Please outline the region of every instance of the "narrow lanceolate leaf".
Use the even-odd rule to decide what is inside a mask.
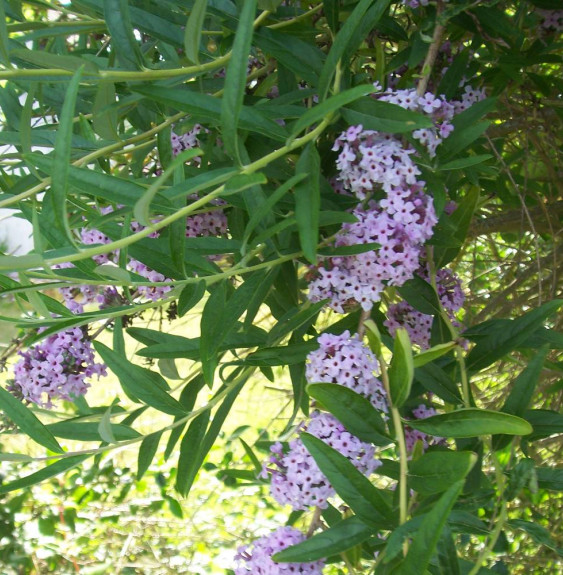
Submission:
[[[202,313],[201,324],[200,352],[204,375],[208,384],[212,384],[214,371],[217,364],[217,354],[222,344],[233,331],[237,325],[237,321],[247,308],[253,294],[266,274],[262,272],[257,272],[248,277],[245,282],[226,301],[227,283],[223,282],[217,286],[209,298]]]
[[[424,573],[436,549],[436,547],[451,510],[454,504],[461,492],[464,481],[458,481],[447,490],[433,507],[431,511],[427,513],[418,530],[414,536],[408,552],[406,558],[392,571],[393,575],[420,575]]]
[[[256,10],[256,0],[247,0],[243,3],[232,51],[232,56],[227,69],[221,112],[221,121],[223,141],[227,152],[236,159],[239,157],[237,137],[238,122],[242,107],[246,84],[246,76],[250,49],[252,41],[253,29],[253,21]]]
[[[408,426],[428,434],[441,437],[460,438],[476,437],[482,435],[500,434],[515,435],[527,435],[533,432],[532,426],[525,420],[519,417],[499,412],[474,408],[467,408],[419,420],[408,421]]]
[[[523,416],[529,405],[538,382],[549,349],[549,345],[545,345],[536,352],[526,367],[514,381],[511,386],[510,392],[502,408],[503,412],[519,416]]]
[[[556,312],[563,304],[563,299],[555,299],[513,320],[508,324],[504,325],[502,331],[498,330],[491,334],[480,339],[467,358],[467,368],[472,371],[478,371],[486,367],[524,343],[532,333],[543,325],[546,319]]]
[[[427,453],[418,459],[409,463],[408,478],[409,486],[416,491],[424,495],[428,495],[442,492],[449,488],[454,482],[464,479],[477,461],[477,455],[471,452],[436,451]]]
[[[111,418],[111,405],[104,413],[102,417],[98,426],[98,431],[101,438],[104,442],[109,443],[116,443],[116,439],[112,429]]]
[[[412,348],[406,328],[398,328],[396,332],[393,351],[393,355],[389,370],[389,378],[391,398],[392,405],[396,407],[402,406],[409,396],[412,384],[414,373],[414,367],[412,353]]]
[[[330,114],[362,97],[374,92],[375,88],[370,84],[360,85],[340,93],[311,108],[300,117],[295,123],[292,128],[291,137],[294,137],[306,128],[317,122],[322,120]]]
[[[30,410],[21,401],[17,399],[2,387],[0,387],[0,408],[18,427],[24,433],[41,445],[56,453],[63,453],[63,450],[53,435]]]
[[[302,563],[314,561],[338,554],[352,548],[368,539],[375,530],[365,525],[358,517],[351,517],[341,521],[328,529],[315,535],[309,539],[275,554],[271,557],[275,562],[293,563],[291,562]]]
[[[301,246],[305,257],[315,266],[316,261],[319,225],[320,197],[320,158],[314,143],[310,142],[304,149],[296,165],[296,174],[306,173],[308,177],[295,185],[295,212]]]
[[[114,49],[118,60],[121,66],[127,69],[141,69],[144,63],[142,55],[134,35],[129,8],[127,0],[103,0],[104,14],[104,19],[109,30],[111,37],[112,48]]]
[[[427,128],[432,126],[432,122],[428,117],[413,111],[406,110],[397,105],[386,102],[365,98],[350,105],[342,109],[342,115],[348,123],[356,125],[360,124],[366,129],[382,131],[392,133],[403,133],[412,131],[421,128]]]
[[[163,431],[159,431],[148,435],[144,438],[139,449],[136,480],[140,480],[148,469],[157,451]]]
[[[374,2],[374,0],[361,0],[354,9],[343,25],[341,29],[336,36],[320,75],[319,82],[319,100],[324,100],[327,96],[330,85],[338,66],[339,62],[347,51],[352,43],[356,42],[357,30],[360,26],[365,15],[368,10]],[[372,21],[374,26],[387,9],[390,0],[377,0],[376,11]]]
[[[365,525],[375,528],[389,528],[393,521],[390,500],[383,491],[378,489],[350,462],[348,458],[329,446],[320,439],[307,433],[301,433],[300,438],[308,451],[312,455],[320,469],[343,500],[355,513]]]
[[[71,142],[73,131],[73,121],[75,106],[82,74],[82,68],[80,68],[71,79],[66,92],[56,136],[52,180],[50,195],[57,225],[61,231],[65,231],[69,241],[73,243],[67,215],[66,204],[70,160],[71,156]]]
[[[201,444],[206,432],[210,417],[210,411],[206,410],[192,421],[182,440],[180,447],[180,452],[176,482],[176,490],[183,496],[187,495],[192,485],[200,465],[200,461],[199,452],[201,448]]]
[[[0,486],[0,494],[7,493],[19,489],[26,488],[39,483],[45,480],[60,474],[78,465],[90,456],[88,455],[80,455],[61,459],[41,470],[16,480],[12,482],[6,483]]]
[[[184,38],[184,48],[185,54],[188,60],[195,64],[199,64],[199,49],[204,21],[207,7],[207,0],[195,0],[186,24]]]
[[[316,400],[339,420],[345,426],[348,431],[363,441],[369,442],[381,446],[389,445],[392,441],[386,434],[385,424],[380,414],[367,399],[350,389],[338,384],[324,383],[313,383],[307,386],[307,393]]]
[[[94,342],[94,347],[103,360],[118,378],[124,390],[130,398],[134,398],[162,412],[173,415],[185,415],[186,411],[181,404],[166,391],[168,386],[160,374],[133,364],[125,358],[99,342]]]
[[[437,345],[414,356],[413,359],[413,363],[415,368],[421,367],[448,353],[457,347],[455,342],[447,342],[449,343],[441,344]]]

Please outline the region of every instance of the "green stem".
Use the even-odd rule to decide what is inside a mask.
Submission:
[[[401,525],[407,521],[408,513],[408,489],[407,485],[408,465],[408,456],[403,426],[399,411],[392,403],[389,377],[386,364],[381,354],[377,359],[380,365],[381,377],[388,399],[390,407],[392,419],[395,430],[395,436],[397,440],[399,448],[400,464],[399,493],[400,511],[400,523]],[[407,551],[405,545],[404,551]]]
[[[161,429],[162,432],[170,431],[177,427],[182,426],[202,413],[214,407],[235,387],[250,377],[256,369],[256,367],[247,367],[238,378],[226,385],[224,389],[207,402],[207,404],[196,410],[192,411],[184,417]],[[80,455],[93,455],[115,450],[137,443],[142,442],[146,435],[140,435],[139,437],[103,447],[63,453],[54,456],[50,456],[31,458],[35,461],[51,461],[63,459]]]
[[[459,332],[452,322],[446,311],[439,300],[436,278],[436,271],[433,256],[433,252],[431,247],[427,247],[426,251],[427,259],[427,263],[429,271],[430,281],[438,300],[440,307],[440,317],[448,328],[453,342],[458,342],[460,336]],[[459,366],[462,389],[462,396],[464,407],[471,407],[471,396],[470,385],[463,350],[458,343],[455,350],[456,360]]]

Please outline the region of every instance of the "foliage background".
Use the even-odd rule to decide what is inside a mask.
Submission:
[[[149,217],[149,205],[137,201],[172,160],[169,130],[186,131],[197,121],[212,131],[202,136],[205,170],[235,167],[239,179],[218,194],[228,202],[230,237],[178,246],[171,231],[153,254],[148,239],[130,245],[129,252],[176,281],[177,290],[163,303],[130,302],[114,316],[144,315],[132,325],[195,338],[207,296],[187,313],[181,323],[169,323],[167,313],[196,268],[201,276],[235,277],[240,269],[260,261],[281,269],[256,323],[268,330],[287,313],[303,308],[304,268],[318,248],[314,227],[291,218],[296,205],[289,196],[275,207],[273,221],[263,214],[262,230],[275,232],[267,249],[268,233],[249,232],[255,252],[239,249],[254,210],[294,173],[304,140],[317,140],[324,176],[320,183],[321,212],[343,211],[347,202],[330,195],[326,180],[335,173],[332,140],[346,125],[337,106],[324,116],[326,123],[315,133],[318,117],[291,138],[273,121],[283,119],[289,128],[322,98],[330,54],[341,48],[341,65],[334,69],[344,88],[379,80],[407,66],[401,80],[405,87],[420,76],[439,84],[440,59],[430,71],[422,68],[436,29],[436,5],[410,10],[395,2],[259,2],[252,47],[245,47],[253,24],[242,29],[244,2],[80,1],[67,4],[2,0],[0,18],[0,106],[3,115],[0,143],[12,146],[2,157],[0,206],[16,207],[35,227],[36,251],[53,264],[73,251],[67,230],[81,227],[83,217],[111,231],[112,221],[101,222],[95,206],[123,202],[126,214]],[[456,153],[438,160],[461,159],[460,168],[434,173],[433,191],[461,202],[478,188],[481,197],[452,266],[463,278],[468,296],[461,318],[466,326],[492,326],[484,322],[517,317],[560,296],[562,251],[561,38],[556,30],[542,28],[542,10],[560,7],[551,2],[459,2],[438,5],[445,27],[443,34],[457,49],[447,89],[453,94],[461,75],[474,77],[492,99],[485,111],[488,131],[468,127]],[[280,366],[267,384],[267,370],[247,383],[186,501],[174,493],[176,458],[164,461],[159,451],[143,479],[136,481],[136,450],[107,452],[34,488],[3,495],[2,560],[14,572],[104,572],[110,564],[123,573],[223,572],[236,546],[285,522],[286,517],[267,495],[268,488],[248,479],[253,463],[236,438],[238,433],[265,458],[257,441],[279,436],[292,416],[295,383]],[[499,573],[553,573],[560,567],[561,470],[545,481],[525,467],[531,458],[536,468],[559,466],[562,392],[561,314],[555,311],[548,318],[550,352],[529,408],[549,410],[549,426],[534,442],[515,443],[497,456],[516,492],[508,504],[508,518],[533,521],[540,530],[505,529],[501,532],[488,567]],[[25,270],[35,290],[3,282],[5,296],[15,299],[1,305],[6,326],[12,317],[22,338],[33,339],[25,329],[48,324],[54,301],[30,297],[49,276],[34,271],[37,261],[3,259],[4,270]],[[516,349],[472,377],[478,406],[501,410],[514,379],[537,352],[537,345]],[[359,5],[373,4],[371,18],[384,13],[376,25],[356,29],[358,42],[339,47],[334,38]],[[182,170],[173,169],[150,206],[152,216],[163,208],[162,194],[171,183],[180,187],[203,170],[193,164]],[[109,394],[87,396],[100,418],[118,395],[126,415],[132,408],[113,378]],[[2,452],[42,456],[42,452],[18,441],[7,418]],[[485,537],[463,534],[457,539],[459,556],[475,561]],[[85,415],[79,406],[65,403],[59,412],[36,411],[43,422]],[[118,283],[85,259],[77,280]],[[202,364],[179,358],[176,365],[182,386]],[[2,460],[3,483],[19,479],[23,465]],[[145,434],[167,424],[153,417],[139,420],[138,430]],[[317,333],[340,318],[323,313],[306,335]],[[121,331],[117,322],[100,340],[117,349]],[[320,224],[321,240],[336,232],[334,221]],[[186,204],[190,185],[176,205],[164,205],[168,215]],[[137,361],[138,344],[128,337],[127,358]],[[285,100],[265,98],[275,85]],[[216,265],[204,259],[209,253],[225,255]],[[265,163],[262,158],[286,145],[286,150]],[[50,204],[44,198],[68,196],[67,202]],[[210,370],[215,358],[211,352],[202,370]],[[198,396],[198,406],[211,399],[211,392]],[[173,266],[163,265],[162,254],[173,257]],[[123,280],[134,288],[149,282]],[[463,158],[487,157],[474,165]],[[5,336],[5,358],[13,350]],[[264,414],[265,397],[274,409]],[[70,449],[87,447],[65,440]],[[490,519],[490,506],[478,511]],[[56,299],[55,286],[44,294]],[[67,170],[69,160],[82,170]],[[167,373],[156,358],[150,363]],[[493,478],[490,460],[484,470]],[[87,170],[99,179],[85,179]],[[37,153],[45,150],[52,163]],[[25,475],[37,464],[26,464]]]

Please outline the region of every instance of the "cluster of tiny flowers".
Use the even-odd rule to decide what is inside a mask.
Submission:
[[[546,30],[553,30],[557,32],[563,32],[563,10],[559,10],[539,9],[538,12],[542,18],[541,27]]]
[[[214,236],[217,237],[226,235],[228,230],[228,222],[227,217],[222,209],[214,209],[209,211],[195,214],[188,217],[186,227],[186,237],[190,238]],[[217,199],[210,202],[215,206],[223,206],[227,203],[222,200]],[[190,199],[197,200],[198,196],[190,196]]]
[[[373,406],[382,411],[387,411],[387,404],[382,383],[373,375],[378,369],[378,363],[371,350],[362,343],[357,335],[351,338],[349,330],[339,335],[323,334],[318,338],[319,348],[308,355],[308,362],[306,366],[306,378],[309,383],[333,383],[345,386],[370,400]]]
[[[145,278],[150,282],[167,282],[171,280],[160,273],[153,270],[141,262],[133,258],[129,260],[128,266],[133,272]],[[166,293],[172,289],[171,286],[143,286],[141,285],[136,287],[137,295],[146,297],[152,301],[156,301],[164,297]]]
[[[404,430],[405,434],[405,441],[407,450],[412,451],[418,441],[420,441],[424,451],[428,448],[430,441],[437,444],[443,442],[442,438],[433,437],[430,440],[428,435],[420,431],[411,428],[406,425]],[[417,408],[412,410],[412,413],[415,419],[424,419],[436,415],[437,413],[435,409],[421,404]]]
[[[69,400],[85,394],[89,385],[85,379],[95,376],[106,376],[106,368],[104,364],[96,363],[93,350],[90,342],[81,328],[76,327],[47,337],[46,339],[24,352],[20,352],[22,359],[15,365],[13,391],[27,400],[42,406],[51,407],[53,399],[62,399]]]
[[[354,255],[328,258],[313,273],[313,278],[309,286],[309,299],[314,302],[328,298],[331,309],[343,314],[349,305],[357,302],[367,311],[380,299],[381,293],[386,286],[400,286],[412,278],[419,265],[421,246],[431,237],[433,228],[437,221],[431,198],[422,192],[422,184],[412,184],[403,189],[395,188],[381,202],[369,201],[367,209],[360,205],[353,212],[358,222],[344,224],[335,241],[337,246],[349,246],[371,243],[378,243],[380,248]]]
[[[304,534],[291,526],[283,526],[268,535],[255,540],[253,545],[240,547],[236,556],[237,565],[234,570],[235,575],[284,575],[288,574],[321,575],[324,565],[323,560],[319,561],[303,563],[277,563],[272,560],[272,556],[286,548],[298,544],[305,540]]]
[[[200,142],[197,136],[201,133],[204,128],[200,124],[195,124],[193,128],[183,134],[179,135],[172,131],[171,134],[171,143],[173,156],[179,155],[182,151],[197,148],[200,146]],[[201,163],[201,158],[196,156],[192,161],[197,164]]]
[[[394,337],[398,328],[404,328],[407,330],[411,343],[418,346],[423,350],[430,348],[430,338],[433,316],[425,314],[415,309],[406,302],[399,303],[390,305],[387,312],[387,318],[384,323],[390,334]]]
[[[389,305],[387,316],[384,324],[394,338],[397,328],[402,327],[406,329],[409,335],[411,343],[417,345],[423,350],[430,348],[430,339],[433,316],[422,313],[406,302]],[[454,314],[460,310],[465,300],[465,295],[463,291],[460,278],[449,270],[444,268],[438,271],[436,275],[436,286],[441,305],[453,321],[457,324]],[[419,275],[428,281],[429,279],[427,269],[419,270]]]
[[[444,96],[434,96],[430,91],[421,96],[417,95],[416,89],[403,89],[389,92],[384,92],[374,95],[378,100],[394,104],[406,109],[427,115],[432,121],[435,127],[431,128],[421,129],[413,131],[413,137],[426,147],[431,157],[435,156],[437,147],[454,129],[451,121],[455,113],[455,105],[447,101]]]
[[[321,471],[299,437],[289,443],[289,452],[284,453],[282,444],[278,442],[271,447],[272,456],[264,467],[263,476],[272,475],[271,484],[271,494],[278,503],[290,505],[294,510],[303,510],[314,505],[324,510],[328,505],[328,498],[335,494],[333,487]],[[375,459],[375,449],[373,445],[363,442],[347,431],[341,423],[331,414],[315,412],[307,426],[303,430],[320,439],[349,459],[357,469],[369,476],[381,463]]]

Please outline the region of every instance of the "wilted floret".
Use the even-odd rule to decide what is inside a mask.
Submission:
[[[304,563],[278,563],[272,560],[273,555],[286,548],[297,544],[305,540],[305,535],[293,527],[283,526],[270,534],[254,541],[253,545],[240,547],[236,556],[237,564],[235,568],[235,575],[287,575],[292,574],[315,575],[322,575],[324,563],[322,560]]]

